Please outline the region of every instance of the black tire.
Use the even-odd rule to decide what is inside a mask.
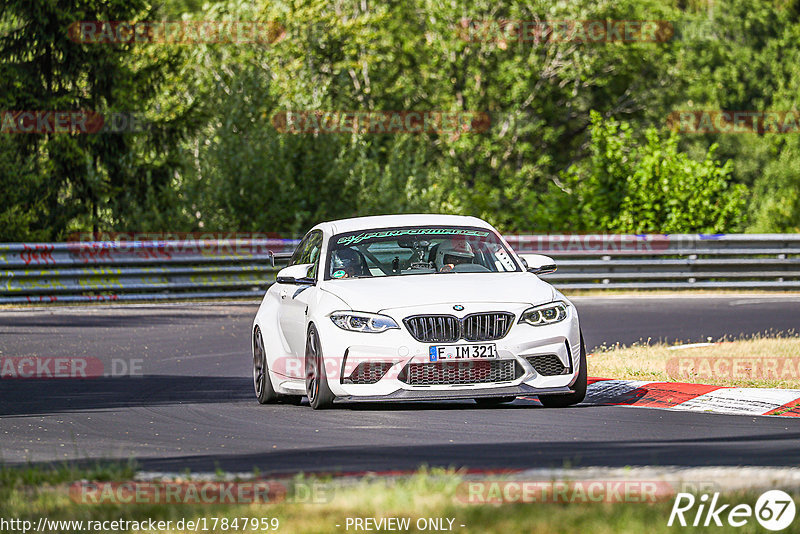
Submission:
[[[587,389],[587,363],[586,350],[582,334],[581,332],[580,343],[580,356],[579,363],[580,367],[578,377],[573,385],[574,393],[565,395],[542,395],[538,396],[540,402],[547,408],[561,408],[577,404],[583,401],[585,397]]]
[[[514,396],[509,396],[507,397],[500,397],[478,398],[474,399],[476,403],[480,406],[487,407],[496,406],[502,404],[509,403],[515,400],[517,398]]]
[[[313,409],[323,409],[331,407],[335,398],[330,389],[327,378],[321,346],[319,340],[319,336],[313,324],[311,324],[308,331],[305,355],[306,385],[306,390],[309,403]]]
[[[275,402],[278,397],[269,378],[269,369],[260,328],[256,327],[253,334],[253,371],[254,387],[257,400],[261,404],[265,404]]]

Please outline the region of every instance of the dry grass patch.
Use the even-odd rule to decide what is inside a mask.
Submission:
[[[677,349],[665,344],[635,344],[631,346],[602,347],[589,357],[588,366],[590,376],[609,378],[673,382],[688,382],[727,386],[800,389],[800,335],[789,335],[784,337],[757,336],[753,338],[719,342],[711,345]]]

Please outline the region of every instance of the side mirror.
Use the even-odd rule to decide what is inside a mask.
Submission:
[[[282,269],[277,273],[276,282],[279,283],[299,285],[314,285],[315,281],[313,278],[308,276],[308,272],[313,266],[313,264],[297,264]]]
[[[548,256],[536,254],[527,254],[520,256],[527,271],[538,275],[541,274],[547,274],[555,272],[557,269],[556,263],[554,259]]]

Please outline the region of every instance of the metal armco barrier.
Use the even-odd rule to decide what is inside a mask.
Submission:
[[[507,236],[507,241],[521,254],[534,253],[547,255],[557,259],[558,271],[542,277],[557,287],[565,289],[680,289],[685,288],[800,289],[800,234],[680,234],[608,235],[545,235]]]
[[[8,269],[0,272],[0,303],[150,300],[185,298],[223,298],[256,296],[274,281],[276,269],[272,263],[288,260],[297,243],[295,239],[189,240],[176,241],[107,241],[27,244],[23,243],[0,244],[0,268]]]
[[[276,271],[289,257],[298,241],[286,239],[237,239],[229,240],[145,241],[106,241],[26,244],[22,243],[0,244],[0,302],[1,303],[152,300],[161,299],[259,297],[274,280]],[[557,259],[558,272],[542,277],[562,289],[626,288],[634,289],[737,288],[800,289],[800,234],[736,234],[714,235],[692,234],[653,235],[549,235],[510,235],[505,238],[521,254],[545,254]]]

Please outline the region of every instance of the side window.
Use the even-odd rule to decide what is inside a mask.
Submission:
[[[314,231],[310,237],[307,248],[304,254],[304,259],[303,263],[311,263],[315,266],[309,270],[309,276],[312,278],[316,278],[319,266],[322,246],[322,231]]]
[[[313,234],[309,233],[304,237],[298,245],[293,254],[289,262],[289,266],[304,263],[301,259],[304,255],[304,251],[308,245],[308,243]]]
[[[316,277],[319,261],[322,243],[322,231],[316,230],[306,235],[300,243],[294,253],[290,261],[289,265],[304,264],[314,264],[314,266],[309,272],[309,276]]]

